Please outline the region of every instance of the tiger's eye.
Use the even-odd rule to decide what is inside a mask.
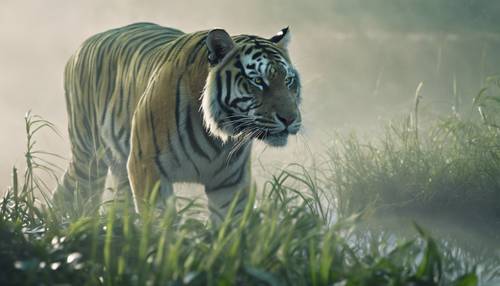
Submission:
[[[293,77],[288,77],[285,79],[285,83],[288,85],[290,85],[293,81]]]
[[[258,77],[254,79],[254,82],[257,84],[261,85],[263,83],[263,79],[260,77]]]

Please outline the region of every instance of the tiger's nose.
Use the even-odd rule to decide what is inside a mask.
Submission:
[[[295,121],[296,117],[297,116],[281,116],[278,114],[276,115],[279,121],[280,121],[287,127],[293,123]]]

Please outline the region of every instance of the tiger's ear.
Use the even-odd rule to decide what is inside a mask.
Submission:
[[[284,28],[274,36],[271,39],[270,37],[270,41],[276,44],[280,47],[284,49],[287,49],[287,47],[290,41],[291,36],[290,34],[289,27],[285,27],[287,28]]]
[[[233,49],[235,45],[230,36],[225,30],[221,29],[212,29],[208,34],[206,39],[206,43],[208,48],[209,53],[208,57],[211,64],[214,65],[218,63]]]

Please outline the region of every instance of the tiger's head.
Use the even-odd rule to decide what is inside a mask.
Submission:
[[[290,30],[286,27],[276,35],[269,39],[252,36],[242,35],[231,38],[227,32],[221,29],[210,30],[206,39],[210,68],[202,98],[202,108],[205,125],[211,133],[224,141],[231,137],[241,137],[245,139],[257,138],[272,146],[285,146],[289,135],[298,133],[301,125],[301,115],[299,110],[301,87],[298,73],[290,61],[287,49],[290,38]]]

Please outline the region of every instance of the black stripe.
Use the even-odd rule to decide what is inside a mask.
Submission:
[[[239,57],[238,57],[235,63],[235,67],[239,69],[240,70],[240,74],[245,75],[246,77],[246,72],[243,66]]]
[[[193,64],[200,50],[205,46],[206,36],[203,36],[195,46],[195,47],[191,52],[189,55],[187,62],[189,64]]]
[[[176,153],[174,148],[173,147],[172,140],[172,136],[170,133],[168,137],[167,136],[168,143],[169,153],[173,155],[173,158],[176,164],[179,166],[181,165],[180,162],[179,158]]]
[[[129,94],[130,95],[126,96],[125,110],[125,114],[126,114],[128,119],[131,120],[133,117],[134,111],[131,111],[131,105],[130,103],[132,99],[131,89],[129,87],[128,92],[129,90]],[[135,102],[137,107],[137,105],[138,101],[136,100]],[[142,96],[142,95],[138,98],[140,99]]]
[[[252,104],[250,105],[246,108],[237,107],[239,111],[243,112],[241,113],[246,113],[253,109],[257,108],[257,105]]]
[[[254,47],[250,46],[249,46],[244,53],[246,55],[248,55],[253,51]]]
[[[206,130],[204,126],[202,126],[202,132],[206,141],[207,141],[212,148],[213,150],[214,148],[215,152],[220,152],[220,151],[222,147],[222,143],[220,139],[213,136]]]
[[[119,116],[121,115],[124,103],[123,99],[124,95],[123,84],[120,84],[119,91],[119,95],[118,108],[117,115]],[[128,115],[129,114],[125,115],[128,116]]]
[[[177,38],[171,45],[165,57],[168,60],[166,61],[170,60],[171,55],[175,52],[173,51],[177,51],[176,47],[181,43],[182,43],[182,38]]]
[[[198,143],[196,139],[196,137],[194,133],[194,127],[192,122],[191,113],[191,109],[188,105],[187,114],[187,125],[186,127],[189,139],[194,151],[199,155],[203,157],[207,160],[211,160],[211,159],[204,151]]]
[[[146,103],[147,108],[148,109],[144,111],[149,115],[149,120],[151,127],[151,133],[155,150],[154,159],[155,157],[155,163],[159,170],[162,175],[168,178],[167,172],[166,171],[162,165],[159,157],[160,153],[160,148],[158,144],[158,141],[155,130],[155,126],[153,114],[149,105],[150,103],[150,98],[147,105]]]
[[[226,96],[224,100],[226,106],[230,106],[230,102],[232,94],[231,89],[232,85],[231,82],[232,76],[231,71],[227,70],[226,71]]]
[[[144,50],[150,48],[147,46],[151,43],[155,43],[155,41],[158,36],[159,35],[154,35],[152,36],[142,40],[145,42],[138,47],[134,49],[134,55],[137,54],[139,55],[139,60],[135,62],[134,70],[135,74],[138,74],[141,67],[145,67],[146,68],[151,66],[149,65],[143,65],[143,62],[148,60],[150,58],[149,54],[143,51]],[[165,44],[166,41],[163,40],[161,44]],[[128,63],[130,63],[129,60]]]
[[[112,94],[113,93],[106,93],[105,99],[104,101],[104,105],[102,111],[100,122],[101,125],[105,124],[104,123],[105,118],[107,113],[107,109],[110,102],[111,101],[110,98]]]
[[[155,163],[161,174],[168,179],[169,179],[169,177],[161,163],[160,158],[159,160],[159,156],[156,156],[155,159]]]
[[[117,135],[119,140],[122,140],[123,136],[125,133],[125,128],[123,127],[121,128],[120,128]]]
[[[252,96],[241,96],[243,97],[235,98],[230,104],[230,106],[234,108],[238,108],[238,106],[236,106],[240,103],[249,101],[255,98]]]
[[[148,116],[149,114],[149,124],[151,127],[151,134],[153,137],[153,144],[155,148],[155,156],[157,156],[160,152],[160,147],[158,143],[158,138],[156,138],[156,130],[154,120],[154,116],[150,106],[151,102],[151,96],[148,96],[147,100],[149,101],[145,102],[144,103],[144,104],[146,108],[144,111]]]
[[[180,108],[180,102],[181,98],[180,89],[182,83],[181,82],[182,76],[178,78],[176,89],[176,99],[175,114],[176,120],[177,134],[178,134],[182,149],[184,153],[195,169],[198,175],[199,176],[200,176],[200,172],[198,168],[194,162],[186,148],[186,144],[180,131]]]
[[[152,42],[147,45],[149,45],[143,52],[144,54],[148,54],[152,51],[170,42],[170,39],[162,38],[158,39],[157,39]]]
[[[94,138],[90,138],[92,137],[92,130],[89,125],[89,120],[86,116],[82,121],[81,124],[83,124],[83,126],[80,126],[79,129],[84,129],[84,130],[88,135],[89,137],[87,138],[83,138],[83,142],[87,143],[88,144],[90,139],[91,140]],[[92,146],[86,146],[88,148]],[[91,152],[91,149],[89,149],[89,152]]]
[[[237,207],[240,203],[248,198],[248,195],[245,193],[243,193],[236,203],[236,205]],[[232,202],[234,198],[232,199],[220,206],[221,209],[227,208]]]
[[[234,186],[240,183],[245,173],[246,169],[244,166],[239,166],[239,168],[237,168],[237,171],[239,171],[232,174],[228,177],[218,186],[217,185],[217,189],[226,189]],[[237,174],[236,179],[234,176]]]
[[[137,142],[137,147],[136,147],[138,151],[138,158],[136,159],[140,159],[142,158],[142,154],[143,152],[141,144],[139,134],[138,136],[137,126],[134,126],[135,132],[134,131],[135,140],[136,144]]]
[[[248,145],[248,143],[245,143],[245,145],[240,147],[231,157],[229,162],[226,163],[228,164],[222,164],[215,172],[216,175],[222,172],[226,169],[232,164],[236,161],[237,161],[244,151],[247,151]],[[247,153],[247,158],[244,159],[242,163],[246,163],[248,159],[248,155]],[[234,173],[233,174],[227,177],[226,179],[231,177]],[[241,167],[242,165],[240,164],[237,169]],[[235,166],[230,166],[233,167]]]
[[[182,51],[186,45],[186,44],[190,43],[191,40],[195,34],[190,34],[183,37],[183,43],[178,48],[178,49],[181,53]]]
[[[216,77],[216,83],[217,91],[216,98],[220,108],[228,115],[232,115],[232,111],[225,106],[222,101],[222,81],[219,70],[218,72],[217,70]]]
[[[262,54],[262,52],[256,52],[256,53],[252,55],[251,59],[254,60],[261,56]]]
[[[72,145],[72,148],[76,147],[78,152],[87,154],[87,156],[89,152],[88,147],[89,146],[83,145],[87,143],[83,138],[81,133],[80,135],[80,128],[76,127],[74,123],[74,119],[71,119],[71,121],[69,131],[71,141]],[[90,136],[91,135],[87,135],[86,137]],[[74,141],[77,140],[76,142]]]
[[[235,43],[239,43],[247,39],[244,39],[246,38],[240,37],[238,36],[234,41]]]
[[[261,68],[261,67],[264,63],[263,62],[259,62],[258,65],[257,69],[256,70],[260,72]]]
[[[126,154],[124,150],[122,150],[118,142],[119,141],[116,136],[115,127],[115,121],[117,117],[115,113],[115,109],[117,108],[114,108],[111,113],[111,132],[112,142],[114,146],[114,149],[119,152],[122,157],[123,158],[127,158],[128,154]]]

